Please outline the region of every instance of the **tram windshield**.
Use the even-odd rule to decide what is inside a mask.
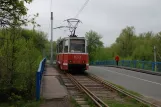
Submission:
[[[71,39],[70,42],[70,52],[73,53],[85,53],[85,40],[83,39]]]

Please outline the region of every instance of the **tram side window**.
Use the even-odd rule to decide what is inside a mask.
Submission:
[[[58,49],[59,45],[57,45],[57,49],[56,52],[59,53],[59,47]]]
[[[64,52],[67,53],[68,51],[68,40],[65,40],[64,47]]]
[[[66,54],[68,51],[68,46],[65,46],[64,51]]]
[[[60,42],[59,47],[59,53],[62,53],[63,51],[63,42]]]

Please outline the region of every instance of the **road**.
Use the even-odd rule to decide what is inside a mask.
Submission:
[[[131,90],[141,94],[147,97],[156,99],[157,100],[161,101],[161,76],[152,75],[138,72],[123,69],[111,67],[102,67],[90,66],[89,71],[86,72],[88,72],[96,75],[115,84],[119,85],[129,90]]]

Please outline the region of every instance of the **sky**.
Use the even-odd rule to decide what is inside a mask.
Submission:
[[[91,30],[98,32],[102,37],[101,41],[102,40],[104,44],[104,46],[109,46],[114,42],[121,32],[122,29],[128,26],[133,26],[135,27],[135,31],[137,34],[149,31],[153,31],[155,33],[161,31],[161,0],[89,0],[88,4],[86,6],[83,11],[79,14],[78,18],[83,22],[78,25],[76,32],[76,34],[80,37],[85,36],[85,33]],[[41,25],[42,26],[36,29],[40,30],[48,34],[48,38],[50,41],[51,35],[51,28],[50,17],[51,11],[53,12],[54,22],[54,27],[62,26],[63,25],[67,25],[67,24],[64,20],[75,17],[78,12],[85,2],[87,0],[32,0],[34,1],[30,4],[26,5],[29,10],[28,11],[28,15],[32,15],[39,12],[39,16],[36,20],[37,23]],[[53,40],[56,40],[60,37],[66,37],[71,33],[66,29],[57,29],[53,30]],[[32,29],[32,26],[27,27]]]

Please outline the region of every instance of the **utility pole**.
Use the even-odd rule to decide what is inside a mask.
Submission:
[[[154,60],[155,66],[155,70],[156,72],[156,67],[157,69],[156,64],[156,47],[154,45]]]
[[[122,55],[124,61],[125,49],[125,45],[123,40],[122,44],[123,44],[122,50],[123,48],[123,57]]]
[[[53,12],[51,12],[51,56],[50,63],[52,66],[53,62]]]

